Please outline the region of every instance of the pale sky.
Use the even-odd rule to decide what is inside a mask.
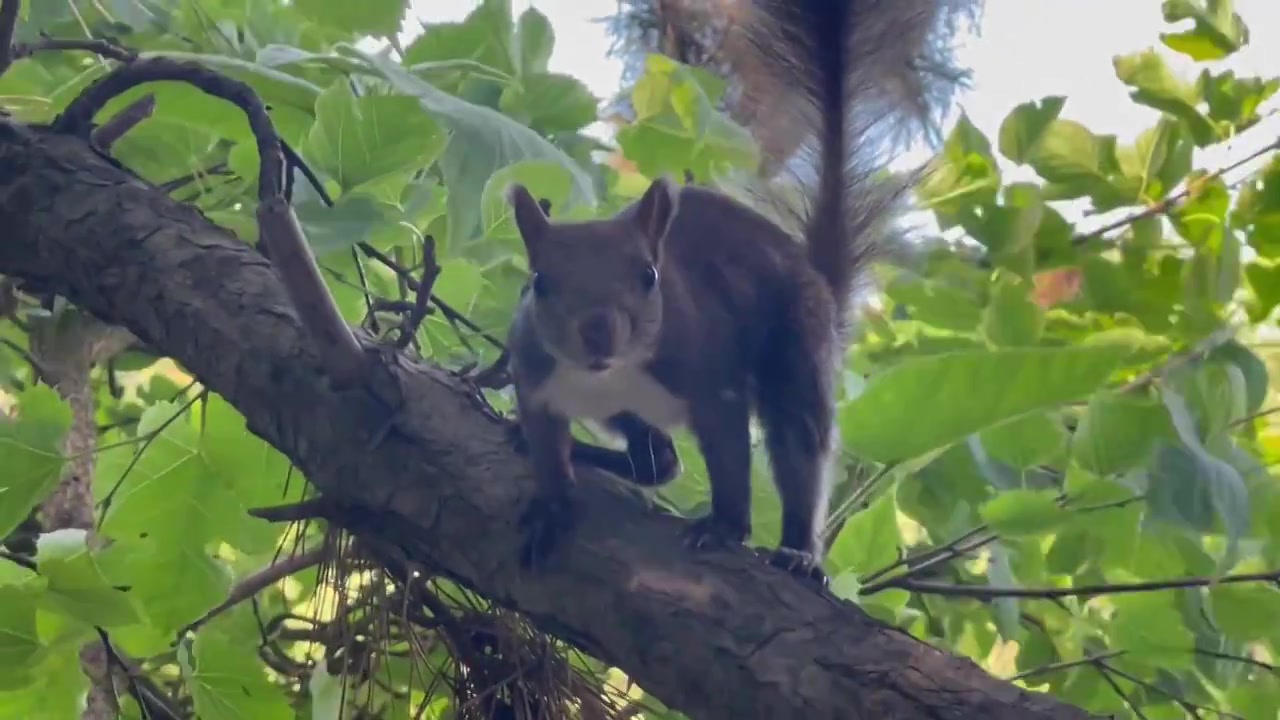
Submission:
[[[1193,79],[1198,72],[1193,62],[1162,47],[1157,34],[1170,29],[1161,19],[1161,0],[988,0],[979,33],[963,37],[957,59],[973,71],[973,87],[959,97],[959,103],[978,128],[994,139],[1003,116],[1019,103],[1049,95],[1065,95],[1068,99],[1062,116],[1081,122],[1098,134],[1116,134],[1123,143],[1154,124],[1158,113],[1129,101],[1126,87],[1115,78],[1111,58],[1156,46],[1182,78]],[[609,44],[604,25],[596,20],[616,12],[616,0],[511,0],[516,15],[532,5],[548,17],[557,35],[550,70],[578,77],[600,98],[611,96],[620,83],[621,62],[606,55]],[[1233,69],[1239,75],[1280,76],[1280,0],[1235,0],[1235,7],[1251,30],[1251,44],[1212,70]],[[1280,117],[1273,116],[1237,140],[1201,153],[1200,165],[1213,169],[1247,155],[1280,134]],[[417,29],[415,21],[461,20],[478,2],[468,1],[413,0],[407,27]],[[927,157],[923,148],[903,159],[914,164]],[[1031,179],[1030,169],[1010,169],[1013,178]],[[1274,100],[1266,107],[1280,109],[1280,101]],[[1247,168],[1227,177],[1239,177]]]

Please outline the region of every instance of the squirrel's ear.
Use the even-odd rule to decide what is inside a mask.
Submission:
[[[653,181],[640,200],[636,209],[635,219],[646,238],[650,241],[655,257],[658,255],[663,241],[675,216],[678,205],[678,190],[667,177],[661,176]]]
[[[507,200],[512,205],[515,222],[528,252],[532,255],[536,247],[544,236],[550,224],[546,214],[540,204],[523,185],[517,183],[510,186],[506,192]]]

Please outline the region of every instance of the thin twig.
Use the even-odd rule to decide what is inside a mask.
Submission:
[[[202,390],[186,402],[175,412],[141,440],[141,445],[125,468],[120,477],[114,484],[99,504],[101,511],[97,524],[96,531],[101,532],[102,526],[114,501],[114,497],[149,447],[173,423],[182,416],[198,401],[207,397],[208,391]],[[175,399],[196,384],[193,380],[175,396]],[[106,446],[97,448],[97,453],[111,447]]]
[[[226,599],[189,624],[178,633],[179,636],[192,632],[227,610],[253,597],[271,585],[287,577],[319,564],[329,555],[327,546],[322,546],[306,552],[286,558],[252,574],[235,585]]]
[[[1280,675],[1280,667],[1251,657],[1227,653],[1200,648],[1195,648],[1193,652],[1196,654],[1217,659],[1237,662],[1243,664],[1250,665],[1264,670],[1274,674]]]
[[[437,307],[445,317],[457,322],[482,338],[491,345],[501,351],[506,349],[505,343],[486,331],[464,314],[454,308],[434,294],[430,294],[430,299],[433,305]],[[382,264],[400,277],[411,291],[417,291],[419,284],[409,271],[401,266],[388,256],[368,243],[361,242],[356,245],[366,255]]]
[[[168,696],[148,679],[134,666],[118,653],[105,629],[94,626],[107,655],[108,665],[115,665],[124,676],[129,686],[129,692],[137,704],[144,720],[184,720],[185,717]]]
[[[1105,667],[1097,662],[1089,664],[1103,677],[1104,680],[1121,699],[1134,713],[1141,720],[1149,720],[1137,704],[1119,685],[1114,679]]]
[[[1073,237],[1073,245],[1079,246],[1100,238],[1111,232],[1131,225],[1141,220],[1170,212],[1179,203],[1189,197],[1197,186],[1220,178],[1226,173],[1243,166],[1272,151],[1280,150],[1280,137],[1246,157],[1245,157],[1201,178],[1188,182],[1181,191],[1149,206],[1141,211],[1117,220],[1091,232]]]
[[[137,53],[106,40],[98,39],[55,39],[47,37],[32,43],[18,44],[14,49],[15,60],[30,57],[40,52],[53,51],[83,51],[92,53],[108,59],[115,60],[122,63],[130,63],[137,59]]]
[[[1115,650],[1074,660],[1061,661],[1030,669],[1016,674],[1008,678],[1009,683],[1045,674],[1061,671],[1091,664],[1123,655],[1127,651],[1121,650]]]
[[[884,585],[899,578],[917,577],[925,571],[940,564],[972,552],[996,540],[998,536],[990,532],[988,526],[984,524],[975,528],[946,544],[912,557],[904,558],[887,567],[877,571],[866,578],[862,584],[862,593],[874,593]],[[908,569],[902,574],[886,580],[881,580],[887,573],[904,566]]]
[[[1219,584],[1229,584],[1253,582],[1280,582],[1280,571],[1230,575],[1219,578],[1205,577],[1192,577],[1124,584],[1102,584],[1063,588],[1005,588],[982,585],[961,585],[899,577],[892,578],[876,586],[875,591],[895,588],[926,594],[987,600],[1001,598],[1048,599],[1071,597],[1085,598],[1105,595],[1126,594],[1164,590],[1203,587]],[[864,594],[871,594],[864,588]]]
[[[207,168],[161,183],[156,187],[167,194],[180,189],[184,186],[208,176],[229,176],[233,174],[226,163],[217,163]]]
[[[1125,394],[1146,388],[1164,375],[1175,369],[1202,359],[1219,347],[1234,338],[1237,332],[1235,327],[1225,327],[1217,330],[1199,342],[1196,346],[1170,356],[1163,361],[1159,366],[1118,388],[1115,392],[1119,394]]]
[[[1169,691],[1154,683],[1145,680],[1112,665],[1103,660],[1097,660],[1094,664],[1139,686],[1168,698],[1194,717],[1199,717],[1198,712],[1204,712],[1213,713],[1221,717],[1231,718],[1235,720],[1246,720],[1241,716],[1233,713],[1199,705]]]
[[[442,269],[437,260],[436,251],[436,243],[434,237],[429,235],[424,238],[423,249],[424,257],[422,275],[415,293],[415,301],[412,309],[401,328],[397,344],[398,348],[405,348],[415,336],[422,322],[429,312],[429,300],[432,294],[432,289]]]
[[[147,93],[98,127],[91,136],[92,143],[104,150],[109,150],[115,142],[153,114],[156,106],[156,99],[154,93]]]
[[[121,65],[97,80],[71,101],[60,115],[53,121],[51,128],[56,132],[85,136],[93,118],[110,100],[134,87],[150,82],[171,81],[187,83],[210,95],[223,99],[239,107],[245,114],[257,143],[260,159],[258,199],[263,201],[280,196],[283,189],[284,155],[280,140],[262,101],[248,84],[217,72],[198,63],[162,57],[149,57]]]

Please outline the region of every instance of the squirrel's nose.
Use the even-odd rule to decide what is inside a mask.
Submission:
[[[612,355],[614,342],[614,324],[612,316],[606,312],[594,312],[579,322],[579,332],[585,352],[600,359]]]

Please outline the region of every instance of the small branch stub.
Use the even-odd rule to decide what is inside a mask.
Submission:
[[[314,257],[307,246],[304,233],[292,209],[282,197],[276,195],[261,202],[257,210],[260,236],[304,326],[312,336],[313,341],[330,377],[337,387],[351,387],[364,378],[365,358],[361,348],[327,290]]]

